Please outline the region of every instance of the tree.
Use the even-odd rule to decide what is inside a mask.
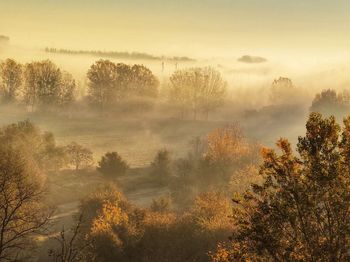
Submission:
[[[222,78],[220,73],[211,67],[206,67],[204,68],[192,68],[184,70],[178,70],[170,77],[171,87],[170,93],[172,101],[178,103],[181,109],[181,115],[183,116],[185,112],[189,109],[193,112],[194,119],[196,119],[198,113],[203,113],[207,120],[209,112],[213,110],[221,105],[225,96],[227,83]]]
[[[75,80],[73,79],[72,75],[66,72],[63,72],[62,74],[60,91],[58,97],[58,106],[63,107],[63,108],[68,106],[72,104],[75,100],[76,84]]]
[[[150,69],[149,69],[143,65],[138,65],[136,64],[131,67],[132,74],[131,81],[129,87],[130,93],[136,95],[136,96],[147,97],[156,97],[158,94],[158,90],[159,82]]]
[[[101,159],[98,163],[98,165],[97,170],[108,177],[110,177],[124,175],[125,173],[129,168],[128,164],[125,162],[117,152],[107,152]]]
[[[68,145],[67,145],[65,149],[69,160],[69,163],[75,167],[75,170],[79,170],[81,167],[85,167],[91,165],[93,161],[93,155],[92,151],[74,142],[73,142]]]
[[[24,90],[24,100],[29,107],[30,105],[33,111],[36,106],[42,106],[46,107],[51,106],[65,106],[74,100],[75,82],[72,78],[72,76],[67,73],[62,73],[60,69],[53,63],[49,60],[45,60],[40,62],[34,62],[26,64],[24,74],[25,81]]]
[[[52,213],[49,209],[44,207],[43,202],[44,193],[41,175],[35,163],[23,156],[20,151],[15,150],[10,146],[2,144],[0,148],[0,261],[19,261],[24,254],[28,245],[35,235],[41,233],[44,228],[47,224]]]
[[[329,115],[336,115],[341,114],[347,111],[350,107],[349,94],[345,91],[342,93],[338,93],[334,90],[328,89],[329,90],[324,90],[320,93],[316,95],[314,99],[310,108],[310,111],[314,112],[318,112]]]
[[[16,150],[17,150],[28,159],[32,159],[41,168],[45,170],[52,169],[52,168],[56,170],[63,166],[65,156],[63,152],[62,148],[56,146],[55,138],[53,134],[49,132],[43,132],[36,126],[32,123],[30,121],[26,120],[0,128],[0,144],[10,146]]]
[[[210,162],[215,163],[227,165],[237,161],[241,158],[244,153],[248,151],[248,146],[243,135],[242,131],[238,125],[232,125],[225,128],[218,128],[210,132],[208,136],[207,142],[208,146],[206,154],[206,157]]]
[[[95,62],[90,68],[87,75],[89,81],[88,85],[89,89],[89,98],[92,103],[100,107],[101,110],[105,110],[103,109],[114,104],[116,100],[118,95],[120,95],[117,89],[117,81],[118,77],[117,66],[112,62],[108,60],[102,60],[102,59]]]
[[[294,85],[291,79],[285,77],[281,77],[279,78],[274,80],[271,86],[270,93],[270,101],[275,104],[282,104],[290,101],[295,102],[296,95],[300,92]]]
[[[297,154],[294,154],[288,141],[281,138],[277,144],[282,153],[278,155],[274,150],[265,149],[263,154],[264,162],[260,169],[260,173],[263,178],[262,184],[253,184],[252,189],[246,192],[243,196],[235,198],[235,229],[231,239],[231,244],[228,250],[226,259],[216,259],[216,261],[349,261],[350,236],[350,218],[348,214],[350,206],[350,117],[345,119],[343,131],[335,121],[334,117],[324,118],[319,113],[311,113],[306,125],[306,136],[298,138]],[[220,254],[226,253],[221,250]]]
[[[22,74],[22,65],[11,59],[6,60],[0,64],[0,86],[3,100],[7,102],[11,102],[15,100],[17,96],[19,89],[21,86],[23,81]]]
[[[161,184],[165,184],[168,180],[171,175],[171,168],[172,162],[171,160],[169,151],[165,150],[161,150],[157,152],[157,153],[154,160],[151,164],[151,173]]]

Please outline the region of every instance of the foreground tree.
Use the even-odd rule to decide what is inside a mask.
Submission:
[[[284,139],[280,139],[277,145],[281,152],[280,156],[268,148],[263,153],[264,163],[261,167],[260,174],[264,179],[263,183],[253,185],[252,190],[239,197],[235,198],[236,208],[235,217],[236,221],[234,234],[229,248],[219,248],[219,252],[213,256],[214,261],[350,261],[350,236],[350,163],[350,117],[345,119],[342,134],[340,126],[335,122],[334,117],[324,118],[320,114],[312,113],[306,125],[307,132],[305,137],[299,137],[297,148],[298,155],[294,154],[288,141]]]
[[[45,226],[48,222],[51,215],[51,211],[44,207],[42,203],[44,195],[42,179],[40,174],[34,163],[22,156],[21,152],[12,149],[10,146],[2,145],[0,148],[0,261],[20,261],[26,253],[34,236],[42,232]]]
[[[176,71],[170,78],[171,85],[170,92],[170,97],[172,101],[178,104],[181,110],[182,118],[187,111],[192,111],[194,119],[196,119],[198,113],[202,113],[205,117],[207,119],[210,112],[221,105],[225,96],[227,83],[222,78],[220,73],[211,67],[207,67],[203,68],[194,68]]]
[[[98,163],[98,165],[97,170],[107,177],[111,177],[118,176],[126,174],[125,173],[129,168],[128,164],[125,162],[117,152],[107,152],[101,159]]]
[[[2,99],[6,102],[11,102],[15,100],[23,81],[22,74],[22,65],[11,59],[6,60],[0,64],[0,86],[2,95]]]

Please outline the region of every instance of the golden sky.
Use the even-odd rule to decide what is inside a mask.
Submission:
[[[269,52],[275,50],[292,52],[298,50],[324,52],[335,51],[340,52],[348,50],[350,45],[350,0],[198,0],[52,0],[0,0],[0,33],[11,37],[11,44],[43,48],[47,46],[59,48],[112,50],[125,51],[142,51],[157,54],[191,55],[204,57],[223,56],[232,52],[248,52],[252,50],[259,52]]]

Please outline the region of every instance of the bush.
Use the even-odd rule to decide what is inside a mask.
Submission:
[[[128,164],[125,162],[117,152],[107,152],[101,159],[98,163],[98,165],[97,170],[100,172],[104,175],[110,177],[124,175],[129,168]]]

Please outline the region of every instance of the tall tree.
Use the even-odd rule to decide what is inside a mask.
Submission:
[[[236,207],[235,216],[235,230],[232,236],[231,247],[225,251],[221,249],[218,256],[214,256],[214,261],[349,261],[350,237],[350,219],[349,215],[350,205],[350,156],[349,152],[350,144],[350,117],[345,118],[343,132],[333,117],[323,118],[320,114],[312,113],[306,125],[306,137],[299,137],[297,148],[297,154],[294,154],[288,141],[281,138],[277,144],[282,153],[278,155],[274,150],[266,149],[263,154],[264,162],[259,172],[264,179],[263,184],[254,184],[251,189],[241,197],[235,198]]]
[[[6,59],[5,61],[0,64],[0,86],[2,95],[2,99],[6,102],[10,102],[15,100],[23,81],[22,73],[23,69],[22,65],[11,59]]]

